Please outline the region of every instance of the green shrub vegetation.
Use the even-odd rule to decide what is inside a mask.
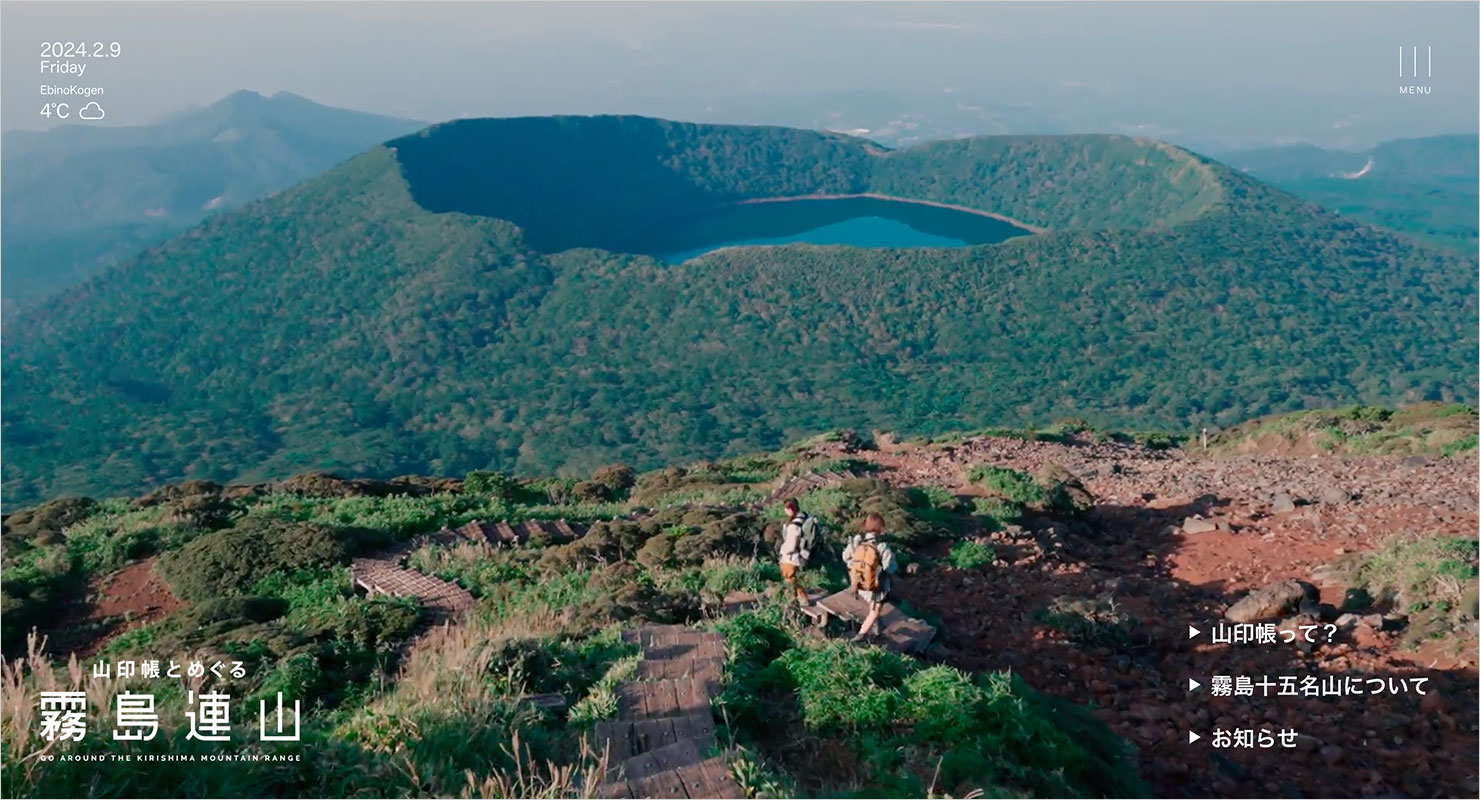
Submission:
[[[1473,406],[1455,403],[1422,403],[1395,409],[1363,405],[1352,405],[1339,408],[1303,411],[1256,419],[1221,432],[1209,442],[1211,447],[1221,450],[1267,449],[1272,447],[1309,445],[1328,452],[1364,455],[1405,454],[1436,454],[1449,456],[1475,449],[1480,417]]]
[[[66,607],[67,602],[85,590],[85,575],[62,547],[38,547],[7,543],[4,570],[4,581],[0,588],[0,617],[4,618],[3,638],[0,642],[0,651],[7,653],[15,652],[23,645],[27,630],[54,621],[58,610]]]
[[[981,497],[973,499],[973,505],[974,513],[984,528],[989,531],[1001,530],[1004,525],[1018,523],[1022,517],[1022,508],[1010,502],[998,497]]]
[[[989,565],[995,561],[996,555],[992,547],[979,542],[968,540],[961,540],[952,545],[947,558],[948,563],[959,569],[975,569]]]
[[[1049,498],[1048,492],[1042,487],[1028,474],[1008,468],[984,464],[972,468],[969,473],[970,480],[979,484],[991,494],[1016,505],[1031,508],[1041,508],[1047,506]]]
[[[1082,709],[1039,694],[1008,673],[966,674],[946,666],[929,667],[877,648],[857,648],[838,642],[823,643],[787,628],[775,610],[741,615],[720,623],[733,653],[720,703],[736,739],[796,774],[803,792],[817,796],[862,793],[872,796],[967,796],[976,791],[991,796],[1144,796],[1148,791],[1135,775],[1135,752]],[[857,771],[830,775],[807,763],[802,738],[838,743],[857,754]]]
[[[976,513],[987,523],[987,528],[994,528],[1003,523],[1019,522],[1025,511],[1071,515],[1085,511],[1093,506],[1094,500],[1075,475],[1063,468],[1052,464],[1046,465],[1035,475],[990,464],[977,464],[968,473],[968,478],[986,491],[986,496],[975,500]]]
[[[329,498],[304,497],[276,492],[254,500],[244,513],[250,519],[289,521],[376,531],[398,539],[431,532],[443,527],[453,527],[474,519],[499,519],[518,513],[537,515],[538,505],[516,509],[509,503],[485,495],[441,493],[415,497],[407,496],[372,497],[356,496]],[[569,516],[579,516],[576,509],[568,509]]]
[[[1475,450],[1480,443],[1480,438],[1475,434],[1470,435],[1441,445],[1441,454],[1447,457],[1463,452]]]
[[[1080,645],[1124,649],[1147,642],[1146,634],[1142,632],[1139,620],[1116,604],[1111,596],[1091,598],[1059,597],[1038,615],[1044,624],[1062,633],[1070,640]]]
[[[270,572],[301,567],[326,566],[341,563],[374,537],[358,530],[253,517],[236,527],[201,535],[179,549],[165,554],[159,559],[158,568],[178,596],[192,600],[244,593]]]
[[[511,476],[504,472],[489,470],[477,470],[467,474],[464,480],[464,491],[471,493],[489,495],[495,499],[506,502],[512,500],[517,483]]]
[[[1352,576],[1353,583],[1363,588],[1373,598],[1411,616],[1406,635],[1412,639],[1443,638],[1463,623],[1480,618],[1480,610],[1477,606],[1477,577],[1480,573],[1480,545],[1473,539],[1439,536],[1394,538],[1362,560],[1356,567]]]

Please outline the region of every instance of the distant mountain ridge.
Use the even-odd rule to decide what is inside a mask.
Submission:
[[[630,116],[455,121],[388,142],[286,191],[207,220],[121,268],[16,316],[3,357],[6,503],[22,503],[67,492],[109,493],[192,477],[246,481],[322,468],[351,474],[454,473],[491,466],[527,472],[581,470],[621,459],[637,466],[745,454],[837,426],[939,432],[978,420],[1010,425],[1074,415],[1095,424],[1183,429],[1296,408],[1355,401],[1475,400],[1476,261],[1359,224],[1178,147],[1121,136],[985,137],[893,150],[845,136],[771,127],[692,125]],[[954,204],[1019,219],[1049,232],[962,248],[730,247],[671,267],[621,248],[633,225],[753,198],[860,192]]]
[[[1373,167],[1368,174],[1373,179],[1418,182],[1429,180],[1448,180],[1474,182],[1480,179],[1480,134],[1452,134],[1388,141],[1364,151],[1331,150],[1303,144],[1233,151],[1219,156],[1225,163],[1248,172],[1264,180],[1276,182],[1339,177],[1360,171],[1370,159]]]
[[[1230,152],[1219,157],[1227,163],[1254,176],[1358,220],[1385,227],[1467,253],[1474,253],[1480,233],[1480,135],[1457,134],[1389,141],[1365,151],[1326,150],[1306,144]]]
[[[3,134],[3,205],[0,209],[3,243],[4,296],[8,300],[31,300],[73,284],[137,252],[143,245],[189,227],[210,212],[233,208],[311,177],[372,145],[419,128],[422,123],[327,107],[283,91],[269,97],[241,90],[205,108],[182,113],[157,124],[125,127],[63,126],[45,132],[17,131]]]

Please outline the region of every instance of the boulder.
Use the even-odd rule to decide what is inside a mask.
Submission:
[[[1212,532],[1219,529],[1217,524],[1212,520],[1190,517],[1184,521],[1181,529],[1184,533],[1193,534]]]
[[[1291,495],[1287,493],[1278,493],[1272,498],[1271,505],[1271,512],[1277,514],[1282,514],[1291,512],[1295,510],[1297,506],[1295,498]]]
[[[1335,487],[1328,487],[1320,492],[1319,498],[1321,503],[1329,505],[1340,505],[1348,502],[1352,499],[1350,493],[1343,489]]]
[[[1095,500],[1083,484],[1081,479],[1065,468],[1057,464],[1049,463],[1041,467],[1034,475],[1035,481],[1048,492],[1050,509],[1070,514],[1083,513],[1095,507]]]
[[[1131,717],[1151,722],[1156,722],[1167,719],[1171,716],[1165,706],[1152,703],[1138,703],[1133,705],[1128,709],[1128,713]]]
[[[1333,563],[1331,564],[1322,564],[1312,569],[1309,574],[1312,581],[1324,583],[1338,580],[1344,577],[1348,569],[1346,565],[1339,563]]]
[[[1288,579],[1251,592],[1230,607],[1225,614],[1225,618],[1234,623],[1245,623],[1276,619],[1300,609],[1303,601],[1310,603],[1319,603],[1319,589],[1307,582],[1296,579]]]

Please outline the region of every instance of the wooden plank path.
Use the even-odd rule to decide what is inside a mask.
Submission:
[[[897,652],[917,655],[923,653],[935,635],[936,629],[922,621],[905,614],[892,604],[886,601],[882,605],[879,618],[875,628],[880,645]],[[847,589],[813,601],[813,605],[800,609],[820,626],[825,626],[829,616],[837,617],[859,625],[867,615],[870,607],[851,589]]]
[[[643,654],[636,677],[618,687],[618,718],[596,724],[597,747],[607,755],[609,766],[606,782],[598,788],[598,796],[625,798],[737,798],[742,796],[723,756],[703,757],[716,746],[715,724],[709,703],[720,689],[725,654],[722,636],[679,625],[655,625],[624,632],[623,639],[639,644]]]
[[[430,622],[436,624],[460,620],[462,616],[474,603],[474,598],[467,590],[456,584],[402,566],[404,550],[393,550],[374,557],[356,558],[351,562],[351,572],[354,582],[371,594],[382,594],[395,597],[414,596],[418,598]]]
[[[856,472],[850,471],[809,472],[801,475],[792,476],[781,481],[777,487],[762,501],[762,505],[769,505],[804,494],[812,490],[836,485],[848,480],[860,477]]]
[[[429,623],[458,622],[474,604],[474,597],[463,587],[403,566],[406,556],[424,543],[452,544],[462,540],[494,546],[525,545],[533,536],[557,543],[572,541],[584,533],[584,528],[578,528],[563,520],[529,520],[513,523],[502,521],[490,523],[476,520],[452,529],[444,529],[412,540],[373,555],[352,559],[351,572],[354,582],[369,593],[393,596],[415,596],[421,601]]]
[[[443,538],[460,538],[496,547],[524,545],[533,537],[558,544],[572,541],[584,534],[585,530],[573,525],[564,519],[556,520],[526,520],[522,522],[497,521],[493,522],[475,520],[453,529],[443,529],[438,535]]]

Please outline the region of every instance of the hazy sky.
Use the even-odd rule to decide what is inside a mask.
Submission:
[[[1475,131],[1480,110],[1480,5],[1474,2],[1254,3],[852,3],[758,2],[568,3],[18,2],[0,2],[0,127],[42,127],[40,84],[103,86],[107,124],[144,123],[191,104],[206,105],[235,90],[290,91],[327,104],[433,121],[460,116],[626,112],[699,120],[784,123],[879,130],[906,114],[932,133],[1121,131],[1142,133],[1194,145],[1306,140],[1333,146],[1363,146],[1392,137]],[[120,42],[121,58],[87,61],[84,76],[40,76],[42,41]],[[1398,78],[1398,48],[1418,46],[1421,79]],[[1397,86],[1410,83],[1432,87],[1428,95],[1399,95]]]

